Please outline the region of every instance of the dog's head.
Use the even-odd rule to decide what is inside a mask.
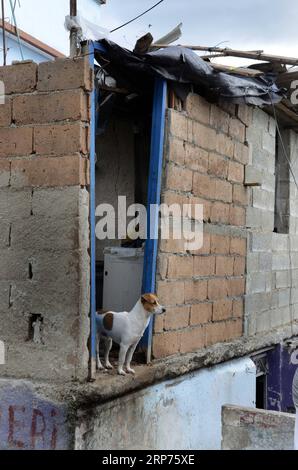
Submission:
[[[154,294],[152,293],[142,294],[141,300],[143,307],[148,313],[153,315],[155,314],[157,315],[165,313],[166,311],[165,307],[161,306],[159,302],[158,297]]]

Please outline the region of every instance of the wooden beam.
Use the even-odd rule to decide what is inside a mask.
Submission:
[[[287,57],[267,54],[264,54],[263,51],[243,51],[226,48],[213,47],[203,46],[181,45],[183,47],[197,51],[206,51],[210,52],[221,53],[227,56],[244,58],[263,61],[276,62],[283,64],[294,65],[298,65],[298,58]],[[163,48],[172,47],[165,44],[154,44],[155,47]]]
[[[218,64],[210,63],[210,64],[214,69],[214,70],[228,73],[233,74],[242,75],[240,76],[256,77],[264,74],[262,73],[264,72],[254,69],[247,68],[241,67],[237,67],[229,66]]]

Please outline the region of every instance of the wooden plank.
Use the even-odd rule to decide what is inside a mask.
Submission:
[[[182,45],[180,46],[197,51],[205,51],[218,53],[222,53],[227,56],[245,58],[256,60],[260,60],[285,64],[294,65],[298,65],[298,58],[287,57],[268,54],[263,53],[263,51],[245,51],[237,50],[226,48],[212,47],[204,46]],[[154,44],[154,46],[161,48],[172,47],[164,44]]]

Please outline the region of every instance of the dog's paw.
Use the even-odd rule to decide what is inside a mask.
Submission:
[[[110,370],[114,369],[113,365],[109,362],[108,362],[106,363],[105,364],[105,368],[109,370]]]
[[[103,371],[105,369],[103,365],[101,363],[96,365],[96,369],[99,371]]]
[[[118,369],[118,374],[124,376],[126,375],[126,372],[122,369]]]
[[[129,367],[126,368],[127,373],[135,375],[136,374],[135,370]]]

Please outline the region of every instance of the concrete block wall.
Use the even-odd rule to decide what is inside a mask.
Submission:
[[[258,171],[261,176],[261,186],[249,188],[249,203],[246,221],[248,232],[247,277],[245,307],[245,334],[252,335],[269,331],[293,323],[298,317],[298,269],[297,202],[297,190],[292,177],[286,172],[287,162],[282,149],[276,146],[276,127],[275,120],[263,111],[256,108],[253,112],[253,117],[251,125],[247,130],[247,139],[250,150],[249,168]],[[298,169],[298,144],[296,132],[291,131],[282,132],[284,143],[296,174]],[[285,233],[278,233],[280,225],[276,220],[275,212],[280,213],[283,206],[289,213],[288,227],[283,228]],[[276,178],[282,178],[282,184],[279,188],[278,197],[278,205],[275,204]],[[279,165],[275,169],[276,150],[282,153],[278,155],[279,161],[285,166]],[[289,184],[287,189],[285,180],[288,174]],[[287,203],[285,207],[284,198]]]
[[[61,380],[86,378],[88,373],[89,299],[89,194],[87,189],[89,169],[88,151],[89,145],[89,95],[92,85],[92,77],[87,60],[60,60],[53,62],[38,64],[27,62],[0,68],[0,80],[4,81],[6,96],[5,105],[0,106],[0,283],[0,337],[6,344],[6,365],[0,368],[0,376]],[[42,319],[41,333],[42,344],[33,343],[31,323],[38,317]]]
[[[223,407],[222,412],[222,450],[293,450],[294,444],[295,415],[285,413],[249,408],[228,405]]]
[[[203,204],[204,212],[204,243],[201,249],[191,252],[186,252],[183,240],[161,240],[158,261],[159,269],[157,286],[158,294],[167,309],[167,314],[156,318],[153,341],[153,357],[158,358],[178,353],[186,353],[217,343],[231,340],[242,335],[243,327],[243,300],[245,291],[246,233],[245,225],[246,217],[247,191],[244,186],[244,171],[249,158],[249,149],[245,142],[246,130],[252,119],[252,111],[249,107],[211,104],[198,95],[190,94],[187,99],[184,112],[168,109],[167,117],[164,178],[162,192],[162,202],[169,204]]]

